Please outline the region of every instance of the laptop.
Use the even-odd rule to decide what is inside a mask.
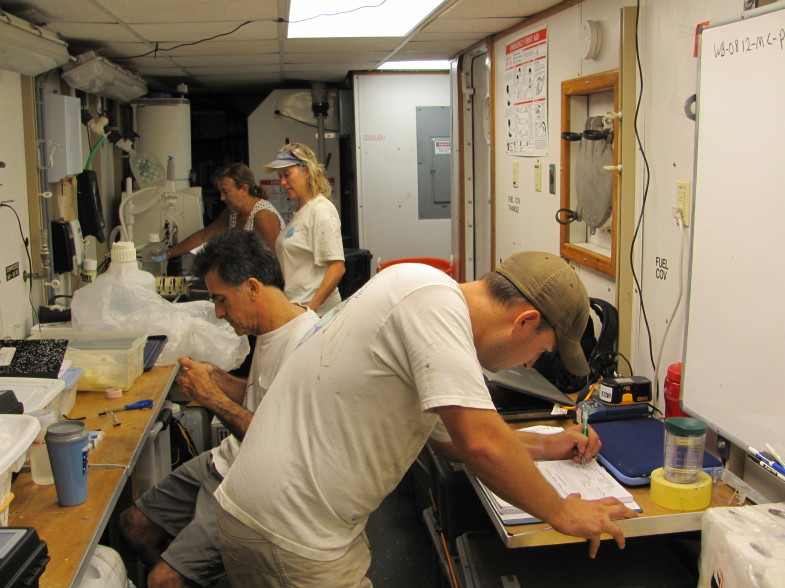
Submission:
[[[574,410],[569,410],[564,414],[553,414],[554,405],[574,406],[575,401],[562,392],[536,370],[517,367],[503,370],[496,373],[484,370],[485,381],[498,412],[506,420],[510,421],[561,418],[571,418],[574,414]]]

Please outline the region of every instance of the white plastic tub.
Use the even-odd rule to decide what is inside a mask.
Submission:
[[[12,473],[18,471],[24,463],[26,453],[41,428],[38,419],[28,415],[0,414],[0,505],[5,505],[0,515],[0,526],[5,527],[8,523],[8,513]]]
[[[64,380],[39,378],[22,378],[0,377],[0,390],[13,390],[17,398],[23,404],[25,415],[37,410],[52,409],[59,415],[60,405],[60,397],[65,385]]]

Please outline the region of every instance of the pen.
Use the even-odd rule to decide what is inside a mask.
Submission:
[[[763,459],[751,454],[748,454],[747,458],[754,462],[762,468],[767,471],[781,481],[785,482],[785,475],[779,472],[772,467],[767,460]]]
[[[770,444],[766,442],[765,446],[768,451],[776,460],[779,464],[785,467],[785,462],[779,452]]]
[[[770,460],[765,457],[753,447],[748,447],[748,451],[763,463],[767,465],[772,469],[777,472],[785,476],[785,467],[778,463]]]
[[[584,408],[581,411],[582,433],[584,436],[588,437],[588,413],[584,406]],[[585,465],[586,461],[585,456],[585,451],[581,455],[582,460],[581,461],[582,465]]]

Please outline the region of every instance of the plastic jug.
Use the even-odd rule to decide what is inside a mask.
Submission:
[[[140,249],[141,261],[141,269],[157,277],[165,275],[167,262],[167,247],[165,243],[160,242],[160,236],[156,233],[151,233],[148,237],[148,243]]]
[[[97,284],[107,280],[113,280],[129,284],[134,284],[148,288],[154,292],[157,292],[156,282],[155,278],[151,273],[140,270],[136,257],[136,250],[133,242],[123,241],[112,243],[111,258],[111,263],[107,271],[97,277],[95,283]]]

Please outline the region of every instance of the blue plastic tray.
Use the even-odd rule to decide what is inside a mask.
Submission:
[[[166,335],[156,335],[154,336],[148,336],[143,354],[144,360],[144,371],[147,372],[153,367],[160,354],[165,346],[168,339]]]

